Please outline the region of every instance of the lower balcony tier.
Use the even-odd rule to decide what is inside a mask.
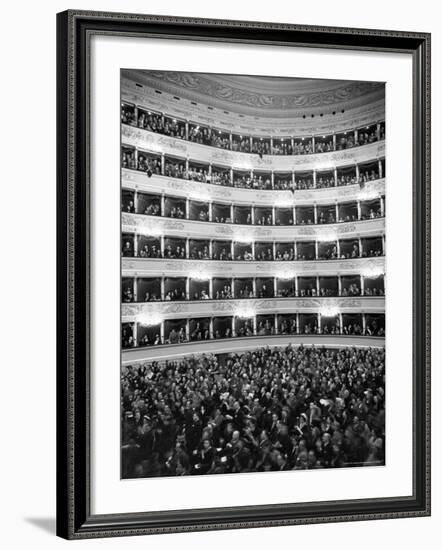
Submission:
[[[245,338],[254,336],[263,337],[278,335],[310,335],[355,336],[366,337],[370,336],[385,337],[385,313],[344,313],[334,306],[317,312],[303,313],[296,312],[259,314],[252,308],[234,311],[218,311],[216,316],[197,317],[193,312],[189,318],[182,312],[175,313],[173,318],[164,318],[160,312],[137,316],[135,321],[122,322],[121,331],[121,341],[122,349],[130,349],[136,347],[154,347],[167,344],[171,345],[234,338]]]

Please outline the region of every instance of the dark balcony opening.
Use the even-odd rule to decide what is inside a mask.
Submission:
[[[316,175],[316,188],[318,189],[334,187],[335,186],[335,182],[334,171],[324,171],[322,172],[317,172]]]
[[[366,334],[370,336],[381,336],[381,337],[385,336],[385,314],[365,314],[366,322]]]
[[[231,216],[231,209],[230,205],[221,204],[217,203],[212,203],[212,221],[219,223],[232,223]]]
[[[345,240],[339,241],[340,249],[340,259],[348,259],[352,258],[352,259],[360,257],[359,243],[358,239],[349,239]]]
[[[312,189],[313,187],[313,172],[296,172],[295,175],[295,189],[300,190],[305,190]]]
[[[252,223],[252,207],[246,206],[233,206],[234,224],[242,224],[244,225]]]
[[[315,220],[314,211],[314,206],[300,206],[296,208],[296,225],[309,225],[314,224]]]
[[[259,138],[253,137],[252,140],[252,153],[260,154],[262,155],[266,154],[271,154],[270,138]]]
[[[318,295],[317,288],[317,284],[316,277],[298,277],[298,296],[303,297],[315,297]]]
[[[123,323],[121,329],[121,343],[123,349],[129,349],[135,347],[136,343],[134,339],[134,323]]]
[[[315,260],[315,242],[297,242],[297,260],[304,261],[308,261]]]
[[[186,292],[186,279],[184,278],[166,277],[164,280],[164,301],[183,301],[187,299]]]
[[[186,170],[186,164],[184,160],[176,157],[167,156],[165,157],[164,170],[164,176],[182,179],[184,179],[187,177]]]
[[[248,171],[233,170],[233,183],[234,187],[241,188],[246,188],[251,189],[252,187],[251,173]]]
[[[252,182],[252,188],[259,190],[271,190],[272,186],[271,173],[267,172],[259,172],[257,171],[253,173]]]
[[[257,225],[273,225],[273,217],[272,208],[260,207],[255,207],[254,216],[254,223]]]
[[[255,259],[259,261],[273,261],[273,244],[270,242],[256,242],[255,245]]]
[[[253,260],[252,247],[252,245],[248,243],[234,243],[234,259],[240,261],[242,260],[249,261]]]
[[[331,297],[338,296],[339,292],[338,281],[338,277],[328,276],[320,276],[319,279],[319,297]]]
[[[162,216],[161,207],[161,197],[158,195],[147,194],[143,193],[138,193],[137,209],[137,213],[140,214],[155,216]]]
[[[185,139],[186,133],[185,127],[186,127],[185,121],[175,118],[168,116],[164,116],[164,129],[163,133],[168,136],[177,138],[181,139]]]
[[[209,205],[207,202],[191,201],[189,203],[189,219],[193,220],[206,222],[209,221]]]
[[[161,329],[160,324],[150,325],[147,326],[139,323],[137,327],[138,345],[140,347],[145,347],[159,345],[161,344]]]
[[[292,173],[290,172],[274,172],[274,190],[290,190],[293,188]]]
[[[364,277],[364,296],[385,296],[384,279],[384,275],[378,275],[380,276]]]
[[[138,156],[137,170],[145,172],[148,177],[150,177],[153,175],[161,175],[161,156],[157,154],[139,151]]]
[[[189,285],[190,300],[206,300],[211,299],[210,292],[210,282],[207,280],[203,281],[199,280],[191,279],[190,278]]]
[[[258,336],[269,336],[275,334],[275,319],[274,315],[258,315],[256,319],[256,327],[257,327],[256,331]]]
[[[159,278],[138,278],[137,281],[137,302],[150,302],[159,301],[163,299],[161,295],[161,283]]]
[[[336,335],[341,333],[340,321],[338,315],[321,315],[321,331],[320,329],[321,334],[329,334]]]
[[[121,146],[121,165],[123,169],[130,169],[137,170],[137,165],[135,157],[135,147]]]
[[[337,169],[337,186],[345,186],[352,185],[357,183],[356,170],[356,166],[352,165],[353,166],[342,167]]]
[[[312,138],[307,138],[301,137],[303,138],[294,138],[293,141],[293,146],[294,154],[296,155],[309,154],[313,153],[313,145]]]
[[[257,298],[263,298],[261,299],[270,298],[274,298],[274,282],[273,278],[266,277],[268,278],[256,278],[256,292]]]
[[[359,181],[363,184],[372,181],[374,181],[380,178],[379,166],[378,161],[373,161],[365,163],[359,165]]]
[[[383,255],[383,242],[382,237],[372,237],[370,238],[365,238],[361,239],[362,247],[362,257],[375,257]]]
[[[212,249],[213,259],[216,260],[224,261],[228,260],[232,260],[231,245],[230,241],[222,241],[214,240],[212,243]]]
[[[293,155],[293,149],[291,143],[291,137],[283,137],[281,138],[273,138],[273,144],[272,155]]]
[[[250,137],[237,134],[233,134],[232,137],[232,150],[234,151],[245,152],[247,153],[251,151],[250,141]]]
[[[332,260],[338,258],[338,251],[336,241],[330,242],[318,242],[318,260]]]
[[[293,209],[291,208],[275,208],[275,225],[280,226],[284,226],[293,225]]]
[[[357,130],[358,142],[358,146],[366,145],[378,141],[377,134],[377,124],[362,127]]]
[[[359,296],[361,293],[361,280],[359,275],[352,275],[348,276],[341,276],[341,296],[345,297],[352,296]]]
[[[294,248],[292,243],[288,242],[286,243],[275,243],[275,251],[276,255],[275,260],[280,261],[292,261],[295,259],[294,254]]]
[[[316,314],[299,314],[299,332],[302,334],[318,334],[318,318]]]
[[[165,197],[165,209],[164,216],[179,219],[186,219],[186,200],[181,198],[169,197]]]
[[[282,297],[286,298],[291,297],[296,297],[296,286],[294,278],[288,279],[281,279],[277,278],[276,285],[277,297]]]
[[[124,190],[123,189],[121,197],[122,205],[122,212],[129,213],[135,213],[134,191]]]
[[[189,239],[189,255],[190,259],[199,260],[211,260],[210,251],[210,240]]]
[[[336,209],[335,205],[321,205],[317,207],[317,220],[318,224],[329,224],[336,223]]]
[[[320,136],[315,136],[315,153],[319,153],[332,152],[333,150],[333,136],[331,135],[324,135]]]
[[[190,341],[201,341],[210,339],[210,318],[191,318],[189,324]]]
[[[342,322],[343,326],[342,329],[342,333],[346,335],[362,335],[363,331],[363,327],[362,314],[342,314]]]
[[[187,323],[186,319],[175,319],[173,320],[166,320],[164,323],[164,336],[166,344],[174,344],[183,343],[187,341],[186,327]]]
[[[354,147],[355,145],[355,141],[354,132],[355,131],[352,130],[344,132],[337,134],[336,135],[336,150],[342,150]]]
[[[213,290],[214,298],[218,300],[233,299],[232,286],[232,280],[227,278],[213,278]]]
[[[235,317],[234,323],[235,329],[235,335],[238,337],[246,337],[254,335],[253,324],[253,319],[249,318]]]
[[[156,237],[152,237],[141,235],[138,239],[138,257],[145,258],[162,258],[161,243],[160,239]]]
[[[232,337],[232,325],[233,317],[215,317],[213,320],[213,335],[215,339],[230,338]]]
[[[134,302],[135,299],[134,294],[134,279],[132,278],[127,278],[123,277],[122,280],[121,287],[121,291],[122,295],[121,299],[123,303],[130,303]]]
[[[352,222],[358,220],[358,210],[356,202],[350,202],[346,203],[340,203],[338,207],[339,215],[339,222]]]
[[[217,166],[213,165],[211,173],[211,183],[217,185],[228,186],[232,186],[231,173],[230,168],[226,167]]]
[[[125,257],[133,257],[134,255],[134,235],[132,234],[127,234],[123,233],[122,236],[121,242],[122,250],[122,256]]]
[[[188,173],[187,176],[189,180],[204,183],[208,183],[210,178],[209,177],[209,165],[207,164],[194,161],[189,161]]]
[[[361,219],[364,220],[374,219],[382,217],[381,204],[381,199],[372,199],[374,200],[369,200],[361,202]]]
[[[282,335],[287,335],[291,334],[292,335],[297,333],[296,314],[280,314],[282,315],[277,315],[278,333]]]
[[[121,102],[121,123],[136,126],[137,122],[135,112],[135,105],[126,103],[127,102],[123,102],[122,104]]]
[[[167,237],[164,240],[164,258],[171,259],[186,259],[186,243],[184,239]]]
[[[253,291],[253,278],[235,278],[234,281],[234,299],[250,299],[255,297]]]

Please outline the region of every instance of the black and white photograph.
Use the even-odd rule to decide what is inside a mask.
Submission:
[[[218,474],[236,474],[386,466],[385,418],[387,369],[385,344],[386,248],[386,123],[384,82],[316,79],[128,69],[121,71],[121,479]]]

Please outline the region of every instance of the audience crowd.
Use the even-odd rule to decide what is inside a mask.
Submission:
[[[211,355],[185,358],[179,361],[156,362],[122,367],[121,380],[122,415],[122,478],[129,478],[318,469],[378,465],[385,464],[385,349],[333,349],[288,346],[284,349],[263,348],[241,354]]]

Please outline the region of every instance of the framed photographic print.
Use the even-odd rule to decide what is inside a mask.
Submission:
[[[58,14],[58,337],[58,456],[57,533],[68,539],[421,516],[430,514],[430,35],[419,33],[74,11]]]

